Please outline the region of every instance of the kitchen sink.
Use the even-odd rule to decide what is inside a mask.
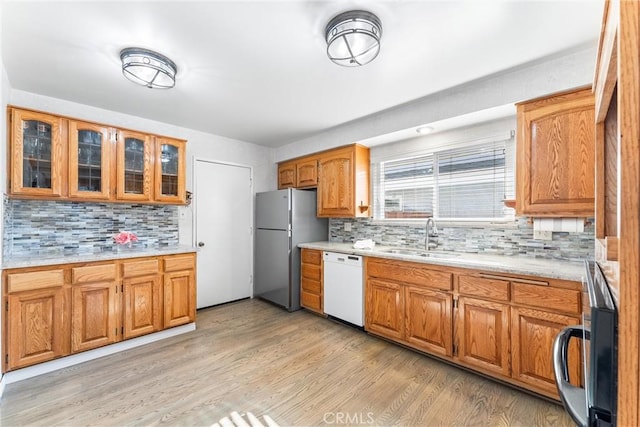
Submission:
[[[393,254],[404,255],[424,257],[437,258],[451,258],[460,256],[462,254],[450,252],[436,251],[426,251],[414,249],[386,249],[379,252]]]

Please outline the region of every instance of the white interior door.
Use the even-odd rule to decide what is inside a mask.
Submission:
[[[197,259],[197,309],[244,298],[252,296],[252,231],[253,213],[251,171],[249,167],[196,159],[194,169],[195,241],[199,249]]]

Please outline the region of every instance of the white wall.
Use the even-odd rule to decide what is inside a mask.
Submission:
[[[276,162],[335,147],[360,141],[369,138],[441,120],[534,98],[556,92],[585,85],[592,83],[596,56],[596,49],[587,48],[562,56],[550,58],[519,67],[436,93],[336,127],[326,131],[275,149]]]
[[[59,99],[14,89],[10,91],[10,103],[15,106],[34,109],[105,124],[187,140],[187,190],[191,191],[193,187],[193,157],[247,165],[253,167],[254,177],[254,188],[256,192],[274,189],[276,185],[276,169],[273,156],[273,149],[245,142],[134,116]],[[192,216],[191,207],[180,207],[180,242],[184,244],[192,244]]]

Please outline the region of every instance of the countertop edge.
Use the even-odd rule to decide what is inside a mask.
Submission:
[[[188,253],[197,253],[197,248],[185,245],[162,248],[126,249],[121,252],[75,253],[59,255],[44,255],[36,254],[25,256],[10,257],[3,260],[0,268],[4,270],[20,268],[40,267],[53,265],[83,263],[106,261],[113,261],[122,259],[172,255]]]
[[[581,262],[554,260],[539,258],[465,253],[455,258],[429,258],[400,254],[385,253],[380,251],[391,247],[377,246],[372,249],[354,249],[351,243],[321,242],[300,243],[297,247],[356,255],[415,262],[434,265],[459,268],[478,269],[496,272],[515,274],[581,282],[584,274]],[[521,265],[517,266],[507,264],[517,262],[538,264],[534,266]]]

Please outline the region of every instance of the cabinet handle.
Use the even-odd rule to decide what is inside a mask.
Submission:
[[[539,281],[514,277],[504,276],[493,275],[481,273],[478,277],[489,279],[493,279],[509,281],[527,284],[542,286],[549,286],[549,283],[545,281]]]

